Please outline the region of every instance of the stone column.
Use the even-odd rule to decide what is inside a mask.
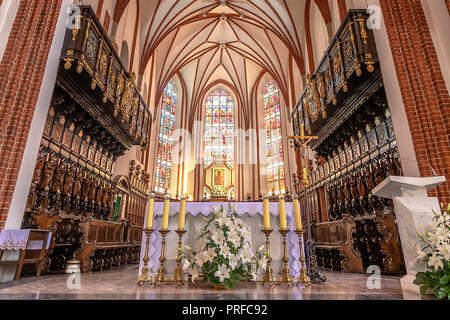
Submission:
[[[450,176],[450,163],[449,156],[450,152],[449,135],[446,127],[450,120],[450,96],[444,80],[443,74],[423,8],[420,0],[379,0],[393,57],[395,68],[399,81],[401,96],[403,100],[420,172],[423,177],[432,175],[432,168],[440,175],[444,175],[448,180]],[[445,203],[450,202],[450,188],[446,182],[434,195],[439,195],[441,201]]]
[[[21,0],[15,18],[0,65],[0,116],[2,120],[0,124],[0,228],[20,228],[39,147],[59,64],[59,60],[66,27],[68,7],[74,1],[64,0]]]

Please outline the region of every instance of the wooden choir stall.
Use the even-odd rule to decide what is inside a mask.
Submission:
[[[363,272],[371,265],[378,265],[384,274],[404,274],[404,264],[392,201],[372,196],[371,191],[389,175],[402,175],[402,171],[395,134],[383,83],[373,32],[367,28],[368,14],[363,10],[351,10],[330,45],[313,75],[308,78],[305,91],[291,114],[294,135],[301,136],[302,125],[306,134],[319,137],[308,145],[315,153],[315,161],[310,157],[305,160],[309,184],[306,188],[302,185],[303,169],[294,175],[297,192],[302,196],[302,213],[308,203],[310,219],[313,223],[312,236],[316,244],[318,266],[328,269],[352,272]],[[303,160],[297,143],[293,141],[299,163]]]
[[[151,113],[136,88],[134,76],[127,73],[111,43],[90,6],[81,6],[81,14],[77,19],[77,28],[67,31],[62,53],[60,66],[39,152],[23,223],[23,228],[51,230],[52,234],[51,243],[43,268],[44,272],[64,270],[66,261],[74,258],[80,260],[82,273],[110,268],[138,260],[146,200],[149,190],[149,174],[138,164],[131,162],[128,175],[114,176],[113,171],[114,163],[130,148],[137,145],[143,147],[147,144]]]

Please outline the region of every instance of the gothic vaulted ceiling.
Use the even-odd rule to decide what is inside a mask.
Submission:
[[[141,0],[141,57],[140,74],[148,67],[150,59],[154,59],[154,70],[157,92],[160,93],[167,82],[176,74],[181,74],[185,80],[190,104],[195,107],[203,96],[205,90],[213,84],[221,81],[233,87],[244,110],[249,107],[249,97],[258,75],[266,71],[279,85],[281,91],[287,101],[290,68],[295,68],[300,74],[304,74],[304,65],[303,52],[300,39],[304,39],[303,29],[305,0]]]

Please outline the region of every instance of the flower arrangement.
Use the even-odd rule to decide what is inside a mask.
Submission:
[[[430,271],[417,273],[414,283],[420,286],[420,293],[425,295],[428,291],[432,291],[435,296],[440,299],[448,298],[450,301],[450,204],[445,210],[443,204],[441,213],[434,212],[435,231],[432,234],[426,233],[425,236],[418,233],[420,240],[417,249],[418,259],[425,262]]]
[[[179,248],[181,254],[185,260],[183,268],[189,271],[193,283],[202,273],[203,281],[218,286],[222,285],[228,288],[233,288],[235,284],[251,278],[256,279],[259,269],[265,269],[267,262],[267,256],[263,253],[264,245],[254,254],[250,243],[251,234],[249,230],[237,216],[236,211],[231,209],[231,204],[229,204],[228,215],[225,211],[223,205],[217,212],[213,206],[214,216],[209,220],[204,218],[206,224],[202,230],[200,236],[196,239],[197,251],[186,245],[184,251]]]
[[[212,188],[212,192],[211,192],[214,197],[226,197],[227,195],[227,191],[225,187],[221,186],[215,186]]]

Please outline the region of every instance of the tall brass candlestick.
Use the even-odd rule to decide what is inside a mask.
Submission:
[[[300,255],[299,260],[301,264],[300,274],[297,278],[296,280],[297,284],[302,284],[306,286],[307,287],[311,285],[311,281],[307,274],[307,271],[305,265],[306,260],[304,256],[303,249],[303,241],[302,241],[305,230],[297,230],[295,231],[299,238],[299,245]]]
[[[177,266],[175,270],[174,275],[172,279],[172,282],[176,283],[180,288],[183,284],[182,277],[182,270],[181,265],[182,257],[181,253],[182,247],[182,239],[183,235],[187,232],[184,230],[176,230],[179,239],[178,242],[178,250],[177,262]]]
[[[162,236],[161,249],[160,264],[156,279],[155,281],[158,286],[161,286],[161,283],[166,282],[164,283],[168,284],[168,279],[166,275],[165,268],[165,262],[166,260],[165,255],[165,251],[166,237],[170,230],[159,230]]]
[[[289,260],[287,254],[287,243],[286,239],[287,233],[290,231],[286,230],[279,230],[282,236],[283,250],[283,259],[282,257],[283,264],[282,275],[279,280],[280,283],[287,283],[289,287],[290,286],[292,285],[292,278],[289,271],[288,264]]]
[[[263,279],[263,283],[268,283],[271,287],[274,283],[273,271],[271,265],[272,260],[270,252],[270,234],[274,231],[271,229],[267,230],[262,230],[266,237],[267,258],[267,264],[266,271],[265,275]]]
[[[151,282],[152,278],[150,274],[150,269],[148,265],[149,260],[150,262],[149,253],[149,248],[150,238],[151,234],[155,231],[152,229],[145,229],[144,231],[146,235],[145,255],[143,259],[144,265],[141,271],[141,275],[138,278],[138,285],[141,285],[146,282]]]

